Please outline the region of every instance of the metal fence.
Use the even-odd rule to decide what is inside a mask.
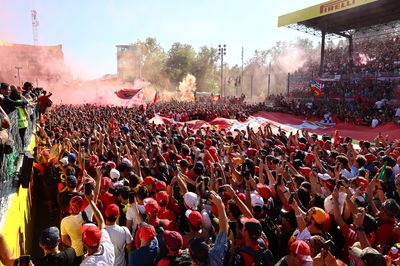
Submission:
[[[4,150],[1,148],[0,155],[1,159],[0,178],[0,218],[4,214],[8,207],[8,196],[16,191],[19,184],[18,180],[16,176],[16,163],[19,156],[26,150],[30,143],[35,127],[37,119],[37,114],[33,109],[33,114],[30,116],[29,125],[25,133],[24,144],[25,142],[25,147],[22,147],[22,142],[19,134],[18,121],[18,112],[15,110],[8,115],[11,122],[11,126],[8,130],[9,139],[9,143],[12,148],[12,152],[8,154],[4,154]]]

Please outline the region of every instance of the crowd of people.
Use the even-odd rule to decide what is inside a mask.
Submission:
[[[120,107],[85,105],[58,105],[42,112],[35,133],[37,146],[34,150],[34,187],[49,213],[57,222],[44,229],[37,243],[43,250],[44,256],[28,258],[30,265],[291,265],[400,265],[400,140],[391,141],[379,134],[373,143],[361,141],[356,148],[346,136],[321,136],[302,130],[293,135],[281,130],[274,134],[269,124],[254,131],[250,128],[235,132],[205,128],[194,130],[185,125],[156,125],[149,122],[156,112],[183,121],[194,119],[211,119],[216,115],[240,118],[264,108],[265,104],[232,106],[221,101],[216,103],[191,103],[167,102],[141,107]],[[0,233],[0,260],[7,265],[26,262],[27,257],[13,258]],[[14,100],[15,109],[21,104],[2,91],[5,99]],[[21,100],[25,104],[33,104],[37,98],[31,95],[31,100]],[[186,118],[177,116],[186,112]]]
[[[324,66],[322,70],[322,75],[340,75],[347,74],[374,75],[380,73],[400,73],[400,59],[398,51],[400,50],[400,40],[399,36],[392,36],[382,39],[372,37],[370,38],[361,38],[353,41],[353,48],[351,61],[349,55],[349,44],[342,44],[329,47],[325,50],[325,55]],[[294,74],[299,75],[310,75],[313,73],[319,73],[319,63],[311,58]]]

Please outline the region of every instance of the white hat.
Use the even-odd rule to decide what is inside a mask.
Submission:
[[[69,161],[68,163],[68,159],[69,158],[65,157],[60,160],[62,164],[64,167],[68,165]]]
[[[112,180],[119,179],[120,175],[120,172],[116,169],[112,168],[114,169],[111,169],[110,173],[110,177]]]
[[[251,203],[252,207],[254,207],[258,206],[263,207],[264,203],[264,201],[262,197],[260,195],[256,194],[251,194]]]
[[[185,192],[183,199],[184,197],[184,202],[188,208],[192,210],[196,210],[199,204],[200,200],[199,196],[196,194],[192,192],[187,192],[186,194]]]
[[[332,178],[331,177],[330,175],[326,173],[324,174],[318,173],[317,176],[322,180],[326,181]]]
[[[130,167],[132,167],[132,164],[130,160],[126,158],[123,158],[122,160],[122,164],[123,163],[129,166]]]

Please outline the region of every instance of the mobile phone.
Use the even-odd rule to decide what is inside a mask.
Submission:
[[[19,257],[19,264],[17,265],[24,266],[29,266],[30,260],[31,260],[30,255],[23,255]]]
[[[333,240],[328,240],[324,242],[324,250],[327,251],[331,251],[334,245],[335,244],[331,241]]]
[[[131,204],[135,202],[135,192],[131,191],[130,191],[128,195],[129,203]]]
[[[294,192],[291,192],[290,199],[289,197],[288,203],[289,205],[293,203],[294,198],[295,194]]]
[[[275,185],[281,185],[282,183],[282,176],[280,173],[277,177],[277,184]]]
[[[90,195],[92,194],[92,185],[89,181],[89,183],[87,183],[84,185],[85,195],[89,196]]]
[[[211,192],[207,190],[202,193],[202,198],[206,199],[210,199],[211,197]]]

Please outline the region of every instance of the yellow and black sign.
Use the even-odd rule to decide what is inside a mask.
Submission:
[[[326,2],[297,11],[287,14],[283,15],[278,18],[278,27],[284,26],[303,21],[315,18],[334,13],[349,9],[370,3],[378,1],[379,0],[332,0]]]

